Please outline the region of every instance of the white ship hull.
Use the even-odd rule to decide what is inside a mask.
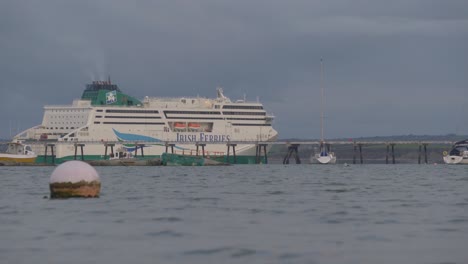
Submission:
[[[34,151],[40,154],[40,160],[37,162],[52,162],[52,154],[54,155],[54,163],[60,163],[69,160],[82,159],[82,153],[84,160],[101,160],[108,159],[112,152],[116,153],[118,149],[125,149],[132,152],[138,158],[144,157],[149,158],[160,157],[164,152],[188,155],[197,155],[197,149],[196,142],[188,144],[176,144],[172,149],[171,146],[166,147],[164,143],[136,143],[140,144],[135,151],[135,142],[124,142],[115,144],[112,150],[108,145],[106,150],[105,142],[80,142],[83,146],[83,153],[81,152],[81,146],[68,142],[55,142],[53,148],[53,154],[50,146],[48,147],[46,156],[45,149],[45,145],[40,143],[31,145]],[[235,153],[231,146],[228,154],[233,160],[235,154],[238,163],[255,163],[256,149],[256,144],[238,144],[235,148]],[[227,156],[227,145],[222,143],[215,144],[206,144],[203,151],[201,146],[198,147],[198,155],[208,157]],[[267,148],[267,153],[271,148],[271,144]]]

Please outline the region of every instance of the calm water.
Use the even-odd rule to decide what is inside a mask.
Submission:
[[[0,263],[330,263],[468,263],[468,166],[424,165],[353,165],[349,166],[291,165],[247,165],[224,167],[98,167],[102,182],[101,199],[50,200],[42,198],[49,195],[48,182],[53,167],[0,167]]]

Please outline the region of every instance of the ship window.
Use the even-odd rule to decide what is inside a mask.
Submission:
[[[193,117],[181,116],[179,117],[166,117],[166,119],[183,119],[181,120],[185,119],[198,120],[222,120],[225,118],[219,117]]]
[[[266,112],[230,112],[224,111],[223,114],[226,115],[264,115],[262,116],[266,115]]]
[[[256,120],[260,121],[263,120],[267,120],[264,118],[225,118],[228,120]]]
[[[106,110],[106,113],[139,113],[144,114],[159,113],[159,111],[155,110],[126,110],[114,109],[113,109]]]
[[[96,116],[96,118],[102,118],[102,116]]]
[[[105,118],[114,118],[131,119],[161,119],[161,117],[157,116],[110,116],[106,115]]]
[[[102,109],[98,109],[98,110],[95,111],[97,112],[103,112],[103,110]]]
[[[263,107],[261,106],[253,106],[237,105],[225,105],[224,104],[223,109],[263,109]]]
[[[94,124],[100,124],[100,122],[94,122]]]
[[[195,115],[195,114],[212,115],[219,115],[220,113],[221,112],[213,111],[164,111],[165,114],[191,114]]]

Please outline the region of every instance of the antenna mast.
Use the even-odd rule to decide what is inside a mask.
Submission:
[[[321,57],[320,62],[321,69],[320,73],[320,77],[321,95],[321,112],[320,116],[321,134],[321,142],[325,141],[324,140],[324,129],[323,124],[324,112],[323,107],[324,109],[324,104],[323,99],[324,95],[323,78],[323,60]]]

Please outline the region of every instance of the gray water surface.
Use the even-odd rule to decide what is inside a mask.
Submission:
[[[349,166],[291,165],[238,165],[225,167],[97,167],[102,183],[101,197],[97,199],[50,200],[48,182],[54,167],[0,167],[0,263],[257,263],[468,263],[468,166],[424,165],[353,165]]]

